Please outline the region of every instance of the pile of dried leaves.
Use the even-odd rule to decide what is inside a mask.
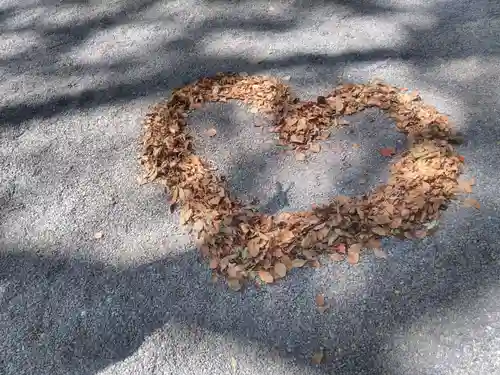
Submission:
[[[253,278],[268,283],[285,276],[290,269],[308,264],[318,266],[318,254],[327,252],[336,260],[343,253],[351,263],[357,263],[362,248],[380,249],[380,237],[392,235],[413,238],[422,238],[429,232],[424,224],[435,221],[446,204],[460,189],[458,178],[463,160],[453,149],[452,144],[459,137],[451,128],[447,116],[438,113],[434,107],[424,104],[419,96],[380,82],[341,85],[328,95],[318,97],[316,102],[301,102],[292,95],[289,87],[276,78],[231,74],[219,74],[214,77],[206,78],[174,91],[171,99],[154,107],[145,120],[144,148],[141,161],[147,172],[145,181],[157,180],[169,189],[173,202],[181,206],[181,223],[189,225],[203,254],[210,259],[210,268],[228,276],[228,285],[237,291],[245,279]],[[386,111],[408,138],[408,150],[398,155],[392,167],[390,180],[369,194],[357,197],[338,196],[328,205],[317,207],[308,212],[284,213],[274,216],[265,215],[232,199],[221,177],[217,176],[210,166],[193,153],[192,138],[186,132],[188,112],[209,101],[225,102],[229,100],[239,100],[249,105],[253,112],[261,112],[271,116],[281,144],[291,146],[298,153],[319,152],[318,142],[329,137],[332,126],[342,125],[341,116],[352,114],[369,107],[377,107]]]

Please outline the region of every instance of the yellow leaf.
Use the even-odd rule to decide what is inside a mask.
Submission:
[[[274,270],[277,276],[278,276],[281,278],[285,277],[287,272],[287,268],[286,268],[285,264],[281,263],[276,263],[274,267]]]
[[[258,272],[259,278],[264,282],[268,284],[271,283],[273,283],[274,279],[272,275],[269,272],[261,270],[261,271]]]

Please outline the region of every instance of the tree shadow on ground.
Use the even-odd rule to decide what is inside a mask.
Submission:
[[[356,270],[342,265],[330,265],[328,272],[337,272],[338,286],[329,289],[327,299],[333,305],[327,313],[316,312],[312,302],[302,307],[303,299],[314,299],[308,293],[316,270],[311,269],[296,271],[274,286],[258,291],[251,288],[240,294],[228,291],[224,285],[210,284],[210,273],[195,251],[188,251],[179,256],[134,267],[116,268],[93,262],[36,256],[37,249],[14,249],[0,256],[1,313],[0,332],[2,336],[0,363],[4,374],[45,373],[91,375],[134,354],[143,343],[146,337],[164,326],[180,325],[194,332],[198,326],[202,334],[214,333],[256,343],[293,362],[300,368],[310,365],[311,349],[325,347],[326,364],[318,369],[319,373],[366,374],[406,374],[405,363],[397,363],[397,340],[415,334],[415,326],[428,324],[427,320],[445,320],[449,314],[468,314],[467,310],[485,298],[492,287],[498,286],[499,258],[495,250],[486,245],[497,229],[496,224],[483,221],[467,243],[450,243],[445,246],[439,245],[442,235],[411,247],[408,253],[402,254],[393,249],[390,260],[373,262],[366,258]],[[167,329],[164,339],[166,347],[158,350],[174,351],[179,339]],[[199,344],[195,336],[186,335],[186,345],[192,348]],[[459,230],[468,230],[469,223],[463,222]],[[365,277],[361,285],[355,279],[360,277]]]

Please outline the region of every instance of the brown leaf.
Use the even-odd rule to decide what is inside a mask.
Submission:
[[[294,239],[295,237],[295,236],[292,231],[288,230],[289,229],[284,229],[279,232],[277,237],[281,244],[282,243],[286,243]]]
[[[341,254],[345,254],[346,252],[346,248],[345,244],[340,244],[335,247],[335,249],[336,251]]]
[[[385,228],[379,227],[374,227],[373,229],[372,227],[372,232],[375,234],[382,236],[386,236],[388,233],[388,232]]]
[[[301,152],[297,152],[295,155],[295,159],[298,161],[305,161],[306,157],[306,155],[305,154]]]
[[[285,264],[279,262],[275,264],[274,269],[275,274],[281,278],[285,277],[287,272],[287,268],[285,265]]]
[[[348,250],[348,253],[359,253],[363,247],[361,243],[356,243],[351,245]]]
[[[312,143],[314,144],[311,144],[309,148],[311,152],[318,153],[321,151],[321,147],[320,144],[316,143]]]
[[[269,272],[262,270],[258,272],[258,274],[259,278],[264,282],[268,284],[274,282],[274,278],[273,277]]]
[[[218,259],[214,258],[212,258],[209,265],[210,269],[216,269],[218,267],[219,263]]]
[[[385,157],[389,157],[395,154],[395,149],[391,147],[389,148],[383,148],[379,150],[381,155]]]
[[[316,352],[313,356],[311,360],[314,365],[319,365],[323,361],[324,353],[322,349],[320,351]]]
[[[295,268],[300,268],[304,266],[307,262],[307,260],[299,259],[294,259],[292,262],[292,267]]]
[[[359,261],[359,252],[348,252],[347,257],[348,262],[353,265],[357,264]]]
[[[323,295],[321,294],[317,294],[315,298],[316,305],[320,307],[325,305],[325,299]]]
[[[217,130],[215,128],[211,128],[209,129],[204,133],[209,137],[213,137],[217,134]]]
[[[480,204],[477,200],[470,198],[468,198],[464,200],[464,206],[467,207],[473,207],[479,210],[480,208]]]
[[[376,258],[388,259],[387,258],[387,253],[383,250],[379,248],[374,248],[373,251]]]
[[[256,237],[247,242],[247,246],[249,255],[253,258],[254,258],[258,256],[260,252],[260,237]]]
[[[191,218],[193,214],[193,211],[190,209],[182,209],[180,215],[180,223],[181,225],[185,225]]]
[[[290,140],[292,143],[296,143],[301,144],[305,142],[304,136],[300,135],[293,134],[290,138]]]

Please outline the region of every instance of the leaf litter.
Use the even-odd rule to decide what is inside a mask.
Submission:
[[[193,238],[204,256],[210,259],[210,269],[227,277],[230,288],[239,291],[245,281],[258,278],[267,284],[286,276],[288,270],[309,265],[317,268],[320,264],[316,258],[322,253],[346,255],[347,262],[357,264],[362,248],[373,248],[380,237],[396,235],[408,238],[424,238],[430,231],[421,228],[429,223],[437,223],[445,204],[462,192],[471,192],[474,181],[458,181],[464,160],[453,147],[461,136],[453,129],[447,116],[439,113],[434,107],[424,103],[418,94],[407,92],[382,82],[340,85],[327,95],[318,97],[316,101],[301,101],[292,94],[290,88],[277,78],[242,74],[221,74],[211,77],[206,77],[174,91],[170,99],[153,107],[145,118],[141,162],[146,172],[142,180],[149,182],[154,181],[166,187],[172,198],[170,203],[181,206],[181,223],[191,227]],[[341,118],[374,106],[386,111],[395,122],[397,130],[408,136],[410,148],[397,154],[395,149],[382,149],[380,154],[394,157],[388,181],[369,193],[359,196],[334,198],[326,205],[316,205],[309,211],[267,215],[232,198],[223,178],[216,175],[210,165],[194,153],[193,138],[186,132],[188,113],[208,102],[224,102],[238,100],[248,105],[253,113],[259,112],[269,116],[279,144],[293,150],[300,160],[309,153],[322,150],[317,142],[329,138],[332,128],[350,125]],[[215,135],[214,128],[206,132]]]

